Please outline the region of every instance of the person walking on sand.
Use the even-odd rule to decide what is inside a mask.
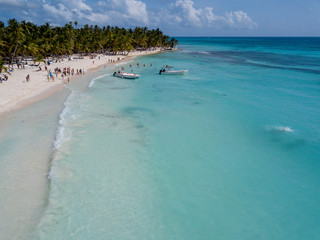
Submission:
[[[26,82],[29,82],[30,78],[30,77],[29,73],[26,77]]]
[[[49,76],[52,81],[54,81],[54,77],[52,73],[51,74],[51,69],[49,72]]]

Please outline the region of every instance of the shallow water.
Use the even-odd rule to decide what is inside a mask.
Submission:
[[[143,75],[136,81],[113,78],[112,73],[120,67],[100,71],[87,82],[71,85],[72,91],[60,116],[60,121],[50,173],[50,190],[48,202],[41,219],[29,239],[291,239],[316,239],[320,237],[319,221],[320,179],[319,173],[320,148],[320,83],[319,78],[320,38],[180,38],[181,50],[137,59],[132,62],[134,72]],[[163,64],[173,65],[178,69],[188,69],[189,73],[184,76],[162,76],[157,73]],[[129,62],[124,68],[130,72]],[[140,61],[140,68],[135,64]]]
[[[0,120],[0,214],[0,239],[7,240],[20,239],[24,239],[27,234],[33,231],[40,218],[48,198],[48,190],[49,182],[47,176],[50,165],[50,160],[52,153],[52,144],[56,131],[59,111],[63,108],[63,102],[70,93],[65,89],[46,99],[28,106],[22,109],[12,112],[8,114]]]

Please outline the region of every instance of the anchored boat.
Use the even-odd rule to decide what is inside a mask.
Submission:
[[[137,79],[140,75],[132,73],[119,72],[115,72],[114,71],[113,76],[121,78],[130,79]]]
[[[189,71],[187,70],[173,70],[173,66],[170,66],[166,65],[166,67],[162,68],[159,72],[160,75],[183,75]]]

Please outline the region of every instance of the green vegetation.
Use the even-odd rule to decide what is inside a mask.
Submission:
[[[51,27],[48,23],[38,26],[32,23],[24,21],[20,22],[14,19],[10,19],[7,26],[2,22],[0,22],[0,59],[1,63],[5,62],[10,64],[19,63],[23,59],[31,57],[35,62],[40,62],[43,58],[50,57],[58,57],[63,55],[78,54],[85,55],[95,53],[117,54],[119,53],[126,54],[133,50],[145,49],[158,47],[169,48],[173,48],[178,44],[177,40],[168,36],[163,34],[159,29],[148,30],[145,26],[145,28],[136,27],[135,29],[127,29],[109,26],[101,28],[96,25],[92,26],[85,25],[83,28],[77,28],[77,22],[71,22],[62,27]],[[2,67],[2,71],[7,70]]]

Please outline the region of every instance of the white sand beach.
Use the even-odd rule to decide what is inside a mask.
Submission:
[[[73,55],[72,60],[65,58],[57,62],[53,61],[50,65],[43,63],[39,65],[42,69],[40,72],[38,66],[26,66],[26,68],[18,68],[14,66],[14,70],[8,75],[9,79],[0,83],[0,115],[31,103],[50,95],[62,88],[67,82],[68,77],[69,77],[71,81],[82,75],[77,75],[77,69],[82,71],[86,74],[117,62],[128,60],[134,57],[142,55],[155,54],[160,52],[160,49],[149,51],[135,51],[126,56],[122,55],[97,55],[92,60],[88,55],[82,59],[75,59]],[[47,78],[49,70],[53,73],[55,68],[61,68],[59,69],[67,68],[74,69],[75,74],[61,78],[61,73],[57,76],[53,74],[55,81]],[[30,80],[26,81],[27,74],[30,76]],[[47,67],[47,71],[45,70],[45,66]]]

